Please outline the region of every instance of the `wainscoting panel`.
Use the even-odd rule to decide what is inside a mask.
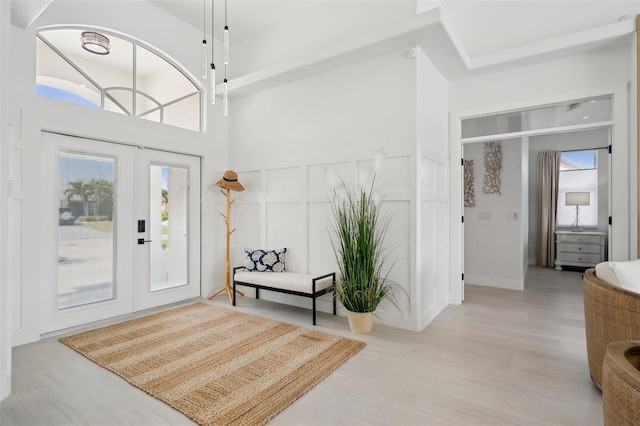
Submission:
[[[438,163],[436,166],[436,194],[441,197],[445,197],[448,199],[449,176],[448,171],[449,167],[447,162],[447,164]]]
[[[238,179],[245,189],[243,192],[233,194],[238,201],[236,202],[243,202],[245,199],[247,202],[256,201],[262,196],[263,192],[264,181],[262,177],[262,172],[259,170],[254,170],[240,173]]]
[[[266,171],[267,191],[267,195],[292,195],[297,196],[301,195],[306,187],[305,182],[305,174],[303,173],[304,169],[299,167],[290,167],[292,168],[271,169]]]
[[[23,321],[23,303],[29,303],[23,297],[24,290],[23,275],[22,271],[23,265],[23,218],[24,214],[23,207],[23,148],[22,141],[17,139],[13,131],[10,133],[12,147],[10,155],[10,166],[11,192],[9,195],[9,207],[11,210],[9,217],[10,248],[11,246],[10,260],[8,267],[9,282],[12,287],[11,290],[12,295],[11,306],[12,313],[11,324],[13,334],[12,339],[14,345],[21,340],[17,337],[18,332],[22,330],[24,326]]]
[[[330,239],[332,189],[342,179],[351,187],[367,182],[376,167],[376,184],[384,201],[383,214],[392,214],[386,242],[390,262],[395,262],[389,277],[403,287],[406,294],[401,291],[397,297],[401,312],[388,302],[383,303],[377,314],[386,325],[416,330],[417,318],[424,310],[410,308],[420,304],[410,298],[415,292],[416,263],[412,259],[420,250],[421,236],[415,236],[416,213],[418,206],[415,196],[416,156],[397,154],[380,160],[364,157],[346,159],[342,158],[334,162],[326,158],[319,159],[318,163],[288,165],[280,163],[274,167],[261,168],[255,165],[247,165],[247,172],[236,166],[240,180],[248,190],[236,196],[234,225],[239,229],[233,236],[234,256],[240,255],[243,246],[270,248],[287,247],[287,267],[290,271],[313,274],[338,271]],[[423,163],[428,164],[430,186],[427,195],[435,207],[436,201],[446,201],[446,195],[436,195],[437,161],[424,158]],[[262,292],[261,298],[307,308],[311,307],[311,301],[303,298],[270,292]],[[435,289],[436,275],[436,253],[433,235],[429,235],[431,259],[427,265],[433,272],[428,280]],[[324,296],[317,309],[324,312],[331,312],[331,296]],[[435,233],[436,212],[434,206],[428,219],[432,225],[431,234]],[[339,307],[340,314],[344,315],[344,309]],[[446,277],[441,285],[446,288]],[[449,227],[445,220],[444,227]]]
[[[392,267],[389,278],[400,286],[404,291],[397,292],[397,301],[402,310],[402,313],[386,300],[381,306],[386,318],[408,316],[410,303],[411,287],[411,269],[413,265],[411,258],[411,228],[409,224],[411,223],[411,201],[407,200],[400,201],[388,201],[384,203],[381,216],[390,215],[390,219],[388,231],[385,238],[386,252],[388,255],[387,269]]]
[[[308,203],[308,218],[307,222],[308,230],[308,269],[310,273],[338,272],[332,245],[330,240],[331,226],[331,207],[329,202]]]
[[[319,195],[327,200],[331,190],[339,184],[340,178],[346,182],[353,182],[353,170],[347,162],[342,162],[338,163],[332,163],[313,165],[308,166],[308,195]]]
[[[286,259],[287,269],[296,272],[307,272],[306,257],[307,240],[306,233],[307,228],[306,219],[307,217],[304,205],[300,203],[269,203],[267,206],[267,248],[276,248],[287,247]]]
[[[419,304],[424,312],[432,309],[436,301],[435,285],[436,281],[436,271],[437,267],[436,260],[437,252],[439,249],[437,245],[436,224],[436,203],[433,201],[422,201],[421,210],[421,228],[420,249],[420,275],[422,284],[420,290],[420,297],[421,299]]]
[[[23,247],[22,240],[22,223],[23,211],[21,199],[13,199],[11,202],[11,225],[10,234],[12,251],[11,254],[11,262],[9,271],[10,277],[10,283],[14,284],[11,310],[12,308],[12,320],[11,325],[14,332],[23,328],[23,309],[22,311],[23,298],[22,289],[18,287],[22,281],[22,251]]]
[[[436,298],[439,302],[442,309],[445,305],[449,303],[449,286],[440,284],[441,283],[447,283],[450,281],[449,260],[450,245],[449,230],[449,211],[448,198],[444,194],[445,201],[439,201],[436,205],[436,224],[438,224],[435,229],[436,258],[435,259],[436,275],[435,279],[437,292]]]
[[[420,175],[421,183],[422,194],[436,194],[436,181],[437,163],[429,158],[423,157],[421,161]]]
[[[420,309],[419,329],[427,325],[449,302],[449,252],[450,248],[449,235],[450,230],[448,180],[448,159],[430,153],[420,157],[420,172],[421,193],[420,216],[421,230],[418,244],[420,256],[420,300],[418,305]]]
[[[368,180],[375,171],[376,177],[376,187],[385,192],[399,192],[410,191],[413,186],[411,182],[411,156],[404,156],[390,157],[378,160],[361,160],[357,162],[358,183],[368,182]]]
[[[263,205],[255,202],[237,202],[233,204],[232,221],[232,226],[237,230],[232,234],[230,245],[232,267],[243,265],[244,257],[244,246],[252,249],[263,248],[266,242],[266,238],[264,238],[261,225],[263,214]],[[225,231],[223,223],[220,227],[223,236]],[[219,222],[223,222],[222,217]]]

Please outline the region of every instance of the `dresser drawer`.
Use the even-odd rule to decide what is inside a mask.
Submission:
[[[582,243],[593,244],[599,244],[604,243],[603,237],[596,235],[587,235],[579,233],[574,234],[557,234],[557,242],[562,243],[567,243],[565,242],[574,243],[579,243],[584,244]]]
[[[558,259],[562,262],[572,262],[579,263],[596,264],[602,261],[600,254],[590,254],[572,253],[562,252],[558,254]]]
[[[582,253],[591,254],[600,254],[603,249],[603,246],[596,244],[579,244],[563,243],[559,243],[558,246],[558,251],[561,252]]]

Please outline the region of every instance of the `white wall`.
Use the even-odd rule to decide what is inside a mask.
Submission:
[[[448,303],[448,251],[437,250],[447,246],[447,229],[438,228],[437,223],[447,223],[448,182],[447,131],[446,123],[447,83],[423,54],[411,59],[404,50],[372,59],[307,79],[243,97],[235,101],[236,113],[230,118],[231,152],[232,162],[247,190],[236,195],[234,222],[238,229],[232,242],[233,265],[242,264],[242,247],[288,248],[287,261],[290,270],[315,274],[337,270],[328,234],[330,210],[328,201],[331,187],[326,175],[330,171],[342,177],[351,185],[359,184],[374,167],[374,157],[383,152],[386,157],[377,174],[376,182],[385,194],[384,210],[393,215],[386,242],[396,263],[389,277],[402,286],[410,298],[399,297],[402,313],[385,302],[377,313],[387,325],[416,330],[421,329]],[[302,306],[310,306],[309,300],[264,292],[264,298]],[[318,309],[330,311],[328,298]]]
[[[523,263],[522,204],[523,195],[522,145],[520,139],[501,140],[503,154],[501,176],[501,193],[483,193],[485,168],[484,161],[484,143],[476,143],[466,144],[464,148],[464,160],[474,160],[475,207],[465,207],[464,262],[465,283],[523,290],[525,269]]]
[[[47,300],[39,300],[43,286],[53,286],[56,272],[45,268],[33,268],[33,264],[48,265],[51,254],[42,250],[39,240],[50,237],[40,219],[43,211],[48,211],[39,194],[52,177],[43,175],[41,165],[54,159],[45,158],[41,144],[41,129],[129,145],[136,145],[193,155],[201,157],[202,173],[202,260],[201,271],[203,296],[210,294],[215,287],[214,276],[225,267],[206,260],[223,258],[223,249],[216,226],[218,214],[219,193],[214,184],[228,165],[227,121],[222,115],[220,102],[212,108],[205,104],[207,133],[199,133],[40,97],[35,95],[35,29],[40,26],[62,24],[86,24],[121,32],[147,42],[182,64],[195,76],[199,75],[200,46],[201,34],[174,17],[144,2],[122,1],[101,8],[101,13],[95,13],[97,2],[54,2],[27,30],[11,26],[11,50],[2,49],[2,58],[10,58],[11,68],[9,77],[2,76],[4,84],[11,84],[9,122],[17,127],[12,153],[14,194],[11,215],[15,236],[12,251],[15,257],[11,273],[14,284],[12,306],[13,345],[37,340],[41,332],[40,317],[41,303],[52,303]]]
[[[232,242],[232,264],[242,264],[243,247],[260,248],[287,247],[287,265],[290,270],[314,274],[337,270],[328,235],[330,182],[327,177],[328,170],[339,175],[352,186],[361,182],[372,169],[375,154],[384,148],[387,156],[375,180],[385,193],[385,208],[393,217],[386,241],[389,247],[394,247],[393,258],[399,260],[389,276],[411,293],[411,214],[413,207],[412,155],[416,145],[416,61],[398,52],[242,98],[235,101],[235,113],[230,117],[231,159],[247,191],[236,194],[234,225],[237,229]],[[386,324],[415,328],[415,317],[412,321],[407,310],[403,315],[390,309],[379,315]],[[309,307],[310,300],[265,292],[263,298]],[[319,309],[329,311],[329,301],[319,305]],[[389,75],[395,76],[395,84],[386,84]]]
[[[538,158],[540,152],[548,150],[570,150],[603,147],[608,146],[610,137],[608,128],[595,130],[535,136],[530,138],[529,151],[529,162],[528,167],[530,175],[529,186],[529,204],[528,213],[530,221],[528,230],[529,240],[529,256],[531,265],[537,264],[536,255],[537,222],[538,206]],[[607,154],[607,150],[600,150],[598,160],[598,230],[602,232],[608,232],[608,200],[609,170]]]
[[[629,79],[629,51],[627,47],[616,48],[596,51],[584,54],[500,72],[492,73],[451,83],[450,99],[452,111],[466,111],[494,106],[499,111],[514,109],[520,109],[521,105],[537,105],[544,104],[543,99],[564,98],[564,94],[572,94],[617,83],[626,83]]]
[[[9,170],[10,134],[10,129],[7,118],[7,110],[9,97],[7,93],[8,84],[7,80],[9,60],[0,54],[0,201],[0,332],[0,400],[6,398],[11,392],[11,313],[9,270],[11,248],[9,244],[9,213],[10,195],[8,191]],[[7,52],[10,46],[10,2],[0,2],[0,52]]]
[[[272,66],[279,65],[328,44],[340,44],[342,40],[395,23],[415,14],[415,0],[379,0],[375,1],[299,1],[273,2],[256,2],[247,7],[256,8],[280,8],[281,16],[276,25],[268,28],[260,28],[260,35],[253,34],[245,40],[234,39],[233,22],[229,22],[230,28],[230,60],[234,62],[230,71],[233,76],[240,76]],[[242,13],[235,4],[229,2],[229,13]]]

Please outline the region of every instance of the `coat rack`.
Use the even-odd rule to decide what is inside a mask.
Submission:
[[[217,182],[216,185],[222,188],[220,191],[226,197],[226,214],[220,213],[224,219],[226,227],[226,247],[225,270],[225,286],[208,297],[212,299],[221,293],[226,291],[228,295],[230,303],[233,303],[233,291],[230,280],[230,235],[236,230],[235,228],[231,229],[230,220],[231,206],[235,200],[230,197],[231,190],[239,192],[244,191],[244,187],[238,182],[237,174],[233,171],[227,170],[224,174],[222,179]],[[244,295],[244,293],[236,289],[237,294]]]

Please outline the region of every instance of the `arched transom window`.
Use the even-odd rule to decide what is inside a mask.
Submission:
[[[54,27],[40,30],[37,34],[36,65],[36,91],[42,95],[97,108],[196,131],[202,131],[201,91],[191,78],[176,64],[151,47],[132,39],[103,30],[75,27]]]

